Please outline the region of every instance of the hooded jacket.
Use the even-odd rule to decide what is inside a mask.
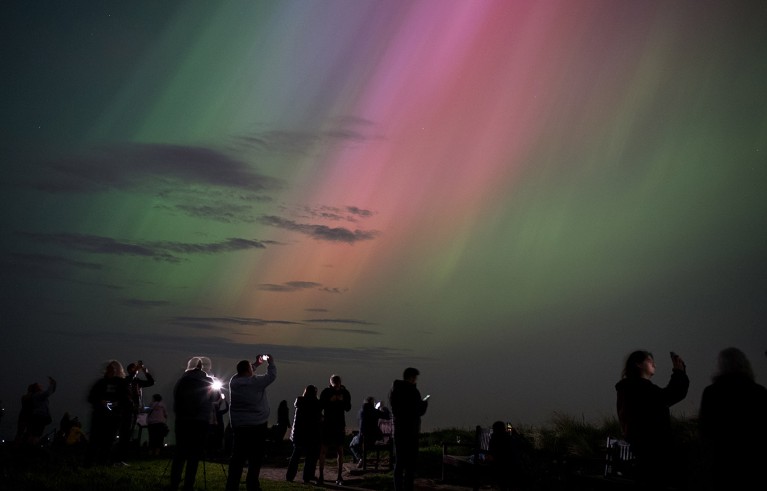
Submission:
[[[394,437],[407,435],[416,436],[420,433],[421,418],[425,413],[428,406],[428,402],[422,400],[420,393],[416,385],[403,380],[395,380],[389,395],[390,404],[393,421],[393,433]]]

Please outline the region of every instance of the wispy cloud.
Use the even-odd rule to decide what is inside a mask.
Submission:
[[[297,129],[270,129],[256,132],[237,138],[234,142],[240,146],[245,146],[268,152],[306,154],[317,148],[321,148],[327,145],[338,144],[354,145],[373,140],[381,140],[382,136],[369,132],[375,125],[369,121],[359,118],[344,118],[336,120],[337,126],[319,131],[308,131]]]
[[[263,291],[278,292],[292,292],[321,287],[320,283],[305,281],[292,281],[281,284],[263,284],[259,285],[258,289]]]
[[[340,208],[331,206],[324,205],[316,207],[305,206],[295,213],[302,218],[327,220],[332,221],[344,221],[353,223],[357,223],[362,219],[366,219],[373,216],[374,212],[370,210],[366,210],[355,206],[348,206]]]
[[[376,335],[381,335],[381,333],[377,331],[363,329],[337,328],[323,327],[321,328],[314,328],[314,330],[318,330],[336,332],[341,332],[349,334]]]
[[[38,280],[52,280],[69,282],[87,286],[94,286],[102,289],[119,290],[124,288],[117,285],[91,281],[81,279],[81,273],[85,274],[102,269],[102,264],[72,259],[59,255],[51,255],[35,253],[8,253],[0,257],[0,269],[5,277],[26,278],[32,278]]]
[[[354,319],[332,318],[327,318],[323,319],[307,319],[303,322],[314,323],[328,323],[347,324],[370,325],[375,325],[375,323],[359,320]]]
[[[98,270],[102,268],[101,264],[90,262],[75,260],[58,255],[35,254],[29,253],[10,253],[2,260],[7,264],[13,263],[24,267],[35,266],[43,268],[55,268],[62,267],[83,269],[90,270]]]
[[[280,284],[273,284],[269,283],[265,284],[260,284],[258,287],[259,290],[279,293],[290,293],[310,289],[314,289],[318,291],[335,294],[341,294],[347,290],[336,287],[330,287],[324,286],[320,283],[307,281],[291,281]]]
[[[84,192],[111,189],[131,189],[155,187],[160,183],[167,187],[173,187],[172,182],[240,189],[251,192],[278,189],[282,186],[280,181],[254,171],[250,165],[210,148],[167,144],[150,144],[125,143],[103,146],[83,155],[67,156],[43,162],[43,166],[55,173],[39,180],[35,184],[40,189],[53,192]]]
[[[161,300],[147,300],[132,298],[128,299],[123,299],[122,304],[127,306],[132,307],[143,309],[162,307],[166,306],[171,305],[170,302]]]
[[[317,240],[336,242],[343,242],[351,244],[361,241],[372,240],[378,236],[379,232],[372,230],[352,230],[342,227],[331,227],[319,224],[308,224],[295,222],[295,221],[271,215],[263,216],[259,219],[260,223],[279,228],[300,233],[311,237]]]
[[[227,223],[253,223],[256,219],[255,206],[271,202],[273,198],[263,194],[240,190],[234,191],[230,189],[198,186],[164,189],[156,195],[163,200],[154,207],[172,212],[177,212],[192,217]]]
[[[233,326],[256,326],[279,325],[301,325],[301,322],[282,320],[272,320],[256,318],[234,317],[228,317],[224,316],[218,317],[206,317],[184,316],[173,317],[171,322],[175,324],[190,327],[198,328],[202,326],[212,325],[219,327],[228,325]]]
[[[225,316],[215,317],[178,316],[171,319],[172,324],[191,328],[199,330],[204,330],[213,331],[228,327],[264,327],[272,325],[295,326],[303,326],[307,323],[314,324],[341,324],[362,325],[367,326],[376,324],[370,322],[352,319],[311,319],[300,322],[296,321],[238,317],[229,317]],[[310,327],[314,331],[322,331],[343,332],[353,334],[374,335],[378,335],[381,333],[373,330],[344,327]]]
[[[29,163],[21,184],[52,193],[89,193],[117,190],[148,194],[159,198],[156,208],[197,218],[229,223],[255,221],[254,205],[271,201],[269,193],[283,187],[282,181],[259,172],[249,163],[208,147],[165,144],[122,143],[102,146],[82,153],[51,157],[43,157]]]
[[[240,340],[233,340],[223,336],[197,336],[165,334],[160,331],[152,335],[152,347],[166,353],[178,353],[188,356],[196,355],[202,353],[212,358],[225,357],[239,359],[246,353],[272,353],[280,364],[308,363],[325,362],[329,360],[339,360],[351,364],[363,362],[367,363],[384,362],[399,362],[423,359],[411,351],[379,347],[366,346],[347,348],[315,346],[247,343]],[[131,343],[135,341],[135,333],[106,332],[93,331],[78,333],[62,332],[58,333],[70,339],[75,336],[85,339],[112,344],[124,342]]]
[[[367,218],[373,215],[373,212],[369,210],[359,208],[355,206],[350,206],[346,207],[347,212],[351,213],[351,214],[366,218]]]
[[[181,260],[178,254],[212,254],[254,249],[262,249],[266,247],[265,242],[240,238],[230,238],[223,241],[210,243],[188,243],[165,241],[154,241],[134,242],[122,241],[107,237],[93,235],[65,233],[51,234],[23,232],[23,235],[40,243],[52,244],[61,247],[91,253],[124,256],[139,256],[167,262],[177,262]]]

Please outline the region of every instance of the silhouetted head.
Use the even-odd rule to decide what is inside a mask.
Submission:
[[[186,371],[189,371],[197,369],[205,371],[209,371],[212,367],[212,363],[210,358],[202,356],[194,356],[188,360]]]
[[[330,378],[330,385],[338,389],[341,385],[341,378],[339,375],[333,374]]]
[[[744,376],[753,381],[754,379],[754,373],[750,363],[745,354],[741,350],[731,347],[721,351],[718,356],[718,371],[714,378],[715,379],[722,376],[734,374]]]
[[[241,360],[236,366],[238,376],[239,375],[249,375],[253,373],[253,366],[249,360]]]
[[[112,360],[107,363],[105,370],[104,376],[107,378],[111,378],[115,377],[124,378],[125,376],[125,372],[121,364],[116,360]]]
[[[317,387],[313,385],[309,384],[311,385],[307,385],[305,389],[304,388],[303,396],[308,397],[312,397],[316,398],[317,394]]]
[[[366,403],[374,404],[375,400],[376,399],[372,396],[367,396],[364,400],[365,404]]]
[[[492,433],[494,434],[498,434],[506,432],[506,425],[507,424],[502,421],[497,421],[492,424]]]
[[[162,401],[162,396],[159,394],[153,394],[152,399],[157,402]]]
[[[417,377],[421,374],[417,368],[409,367],[404,370],[403,375],[403,380],[410,383],[416,383]]]
[[[653,360],[653,355],[649,351],[643,350],[638,350],[631,353],[626,360],[622,374],[622,378],[629,378],[642,377],[646,371],[645,362],[649,360]]]
[[[39,392],[40,392],[44,389],[40,383],[33,383],[28,386],[27,393],[29,394],[33,394]]]

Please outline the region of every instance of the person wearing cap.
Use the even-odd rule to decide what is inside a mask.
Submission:
[[[265,448],[270,410],[265,389],[276,380],[276,367],[272,355],[260,355],[254,364],[244,359],[237,364],[237,374],[232,377],[229,384],[230,398],[230,421],[233,432],[233,447],[226,487],[226,491],[237,491],[239,487],[245,462],[248,462],[246,485],[248,491],[260,491],[259,475]],[[263,362],[268,362],[266,374],[255,374],[255,369]]]
[[[173,393],[174,398],[173,405],[175,416],[176,451],[171,466],[171,489],[176,490],[181,482],[182,472],[186,463],[186,471],[184,477],[184,490],[193,490],[199,462],[204,456],[211,410],[213,402],[220,398],[220,393],[213,388],[214,379],[203,370],[203,366],[210,367],[210,360],[203,357],[192,357],[189,361],[185,372],[175,385]]]

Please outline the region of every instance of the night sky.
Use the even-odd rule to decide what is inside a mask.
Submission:
[[[0,15],[2,109],[0,113],[0,279],[3,374],[0,395],[6,410],[0,433],[12,437],[21,398],[28,384],[54,376],[60,385],[51,402],[55,422],[66,410],[87,422],[86,393],[107,360],[144,361],[159,382],[145,394],[161,393],[167,401],[190,355],[210,356],[214,375],[229,379],[237,361],[272,352],[279,376],[268,392],[273,411],[282,398],[292,402],[308,383],[323,387],[332,373],[340,374],[358,409],[366,395],[382,399],[407,365],[421,369],[419,388],[431,396],[425,429],[487,425],[498,419],[520,424],[544,424],[556,411],[596,422],[615,414],[615,385],[627,353],[644,348],[657,354],[656,383],[665,385],[671,372],[670,349],[685,358],[691,379],[690,393],[673,414],[694,416],[721,349],[736,345],[748,355],[761,383],[767,382],[767,16],[767,3],[760,1],[515,1],[449,0],[397,1],[333,0],[319,1],[3,2]]]

